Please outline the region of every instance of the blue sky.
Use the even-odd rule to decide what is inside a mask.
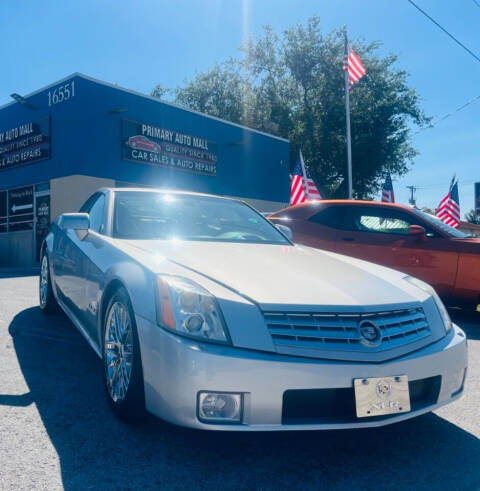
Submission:
[[[28,93],[76,71],[146,93],[158,82],[173,87],[192,77],[196,72],[207,69],[215,62],[237,55],[239,46],[250,36],[259,36],[264,25],[269,24],[279,31],[317,14],[326,32],[347,23],[351,37],[363,36],[367,41],[378,40],[383,41],[382,53],[396,52],[400,57],[398,66],[410,72],[410,84],[418,89],[426,114],[439,117],[452,111],[480,93],[480,65],[404,0],[138,0],[130,2],[118,0],[84,0],[80,2],[39,0],[3,0],[0,21],[2,36],[1,52],[0,103],[8,102],[10,92]],[[408,198],[407,184],[420,186],[417,197],[419,206],[435,207],[446,192],[453,173],[459,176],[462,213],[473,208],[473,181],[480,181],[480,170],[478,152],[480,105],[479,101],[434,127],[414,135],[414,144],[420,153],[408,175],[394,182],[397,201],[406,202]],[[480,53],[480,8],[471,0],[415,0],[419,5],[475,52]]]

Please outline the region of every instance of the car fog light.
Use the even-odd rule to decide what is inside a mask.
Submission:
[[[216,422],[237,423],[241,422],[242,404],[242,394],[223,393],[201,392],[198,399],[198,406],[199,419],[206,422]]]

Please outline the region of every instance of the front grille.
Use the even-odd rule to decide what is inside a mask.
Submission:
[[[297,424],[327,424],[382,420],[396,416],[396,414],[371,417],[367,418],[356,418],[355,395],[353,388],[339,388],[335,389],[312,389],[288,390],[283,393],[282,424],[288,425]],[[437,403],[441,385],[441,375],[408,382],[409,387],[411,411],[416,411]]]
[[[282,348],[288,348],[288,354],[294,354],[297,349],[300,355],[302,350],[330,350],[369,353],[395,349],[424,339],[430,336],[430,328],[422,308],[407,309],[383,312],[342,314],[332,313],[264,312],[264,317],[277,351],[282,352]],[[373,322],[379,327],[382,334],[382,340],[379,346],[373,347],[362,344],[358,328],[360,322],[367,319]]]

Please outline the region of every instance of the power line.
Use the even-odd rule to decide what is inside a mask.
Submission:
[[[434,184],[430,184],[423,186],[416,187],[419,189],[429,189],[443,187],[447,188],[446,181],[441,184],[438,183]],[[480,176],[479,178],[470,180],[459,180],[458,183],[459,187],[465,187],[480,181]]]
[[[480,2],[479,4],[478,0],[472,0],[475,5],[480,8]]]
[[[430,129],[434,127],[439,123],[444,120],[450,117],[469,106],[479,100],[480,100],[480,95],[478,95],[468,101],[462,105],[458,107],[453,111],[444,115],[441,117],[437,118],[428,126],[419,129],[413,134],[415,135],[425,130]]]
[[[446,34],[454,41],[466,51],[480,63],[480,57],[478,56],[460,41],[436,21],[416,4],[411,0],[406,0],[432,22]]]

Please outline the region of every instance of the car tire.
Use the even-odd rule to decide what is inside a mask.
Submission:
[[[108,401],[116,416],[126,421],[136,421],[145,413],[144,387],[140,349],[134,313],[127,291],[122,286],[110,298],[106,309],[103,324],[103,348],[102,353],[105,391]]]
[[[42,255],[40,272],[39,279],[39,302],[41,310],[47,314],[55,313],[58,309],[58,305],[54,295],[52,287],[51,280],[48,256],[45,250]]]

